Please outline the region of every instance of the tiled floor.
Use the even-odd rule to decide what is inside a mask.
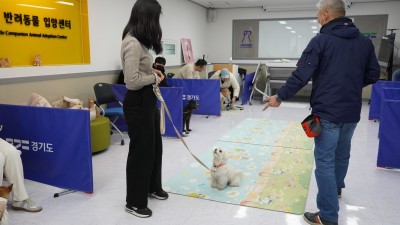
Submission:
[[[120,146],[117,137],[113,138],[113,143],[107,151],[93,156],[94,186],[94,194],[88,194],[77,192],[53,199],[53,194],[62,190],[57,188],[26,180],[27,188],[31,198],[43,205],[43,211],[38,213],[29,213],[8,209],[10,220],[9,224],[23,225],[27,224],[48,225],[74,224],[79,225],[149,224],[182,225],[219,224],[256,225],[260,224],[281,225],[297,225],[306,224],[301,216],[272,211],[232,205],[171,194],[169,199],[165,201],[149,199],[149,208],[153,210],[153,216],[145,219],[138,218],[124,211],[125,197],[125,168],[129,139],[126,134],[126,146]],[[343,190],[343,195],[340,201],[340,225],[400,225],[400,170],[384,170],[376,167],[376,160],[378,145],[378,123],[368,120],[368,111],[369,107],[365,102],[362,112],[362,118],[356,130],[353,140],[353,146],[348,175],[346,180],[347,188]],[[217,117],[193,116],[191,126],[194,131],[185,139],[194,154],[200,154],[214,144],[218,138],[246,118],[263,118],[285,120],[300,121],[309,113],[308,104],[303,102],[285,103],[279,108],[271,108],[264,112],[260,111],[263,107],[258,101],[251,105],[246,105],[245,111],[238,111],[233,114]],[[163,179],[168,179],[193,160],[178,139],[164,138]],[[315,200],[317,191],[314,175],[312,175],[306,211],[317,211]]]

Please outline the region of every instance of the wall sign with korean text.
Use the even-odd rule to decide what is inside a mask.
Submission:
[[[0,0],[0,59],[6,59],[10,62],[11,66],[30,66],[34,64],[36,55],[40,55],[41,65],[90,64],[90,55],[88,25],[88,19],[87,0],[67,0],[63,1],[51,0],[15,0],[11,1],[7,0]]]

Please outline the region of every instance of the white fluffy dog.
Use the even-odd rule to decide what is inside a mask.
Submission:
[[[231,165],[227,164],[227,162],[229,158],[228,152],[220,148],[216,148],[213,152],[213,163],[211,171],[212,187],[221,190],[225,189],[227,185],[233,186],[235,187],[239,186],[241,178],[242,178],[243,174],[242,172],[234,169]]]

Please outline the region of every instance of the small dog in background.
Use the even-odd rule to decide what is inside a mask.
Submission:
[[[8,186],[0,186],[0,224],[3,225],[8,224],[8,220],[7,205],[9,195],[12,190],[13,184],[12,184]]]
[[[57,108],[74,109],[82,109],[83,107],[83,102],[79,99],[72,99],[65,96],[64,95],[61,99],[56,101],[51,104],[53,106],[51,107]]]
[[[184,107],[183,112],[183,133],[189,134],[190,131],[193,131],[189,128],[190,124],[190,120],[192,115],[192,111],[196,109],[198,109],[199,106],[195,100],[190,100],[186,106]]]
[[[236,187],[240,185],[241,178],[243,177],[243,173],[240,171],[234,169],[231,165],[227,164],[229,157],[228,152],[220,148],[216,148],[213,152],[213,162],[211,174],[212,183],[211,184],[212,187],[221,190],[225,189],[227,185],[231,186]]]
[[[231,93],[229,89],[230,88],[222,88],[221,87],[220,92],[221,111],[238,110],[243,110],[243,107],[237,106],[233,103],[232,102],[231,97]]]
[[[231,96],[231,91],[230,93],[229,88],[221,88],[220,91],[221,95],[220,93],[221,100],[220,98],[221,106],[221,111],[229,110],[232,109]]]

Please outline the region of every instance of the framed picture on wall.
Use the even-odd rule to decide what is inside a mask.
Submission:
[[[160,55],[166,59],[166,63],[168,66],[181,65],[181,58],[178,49],[179,44],[178,46],[179,41],[175,40],[163,39],[165,40],[162,40],[163,51]]]
[[[185,64],[191,63],[195,63],[194,62],[192,47],[191,41],[190,39],[182,38],[181,40],[181,44],[182,50],[184,61]]]
[[[176,52],[177,41],[171,40],[164,40],[162,41],[163,49],[163,53],[162,53],[164,57],[175,57],[177,55]]]

